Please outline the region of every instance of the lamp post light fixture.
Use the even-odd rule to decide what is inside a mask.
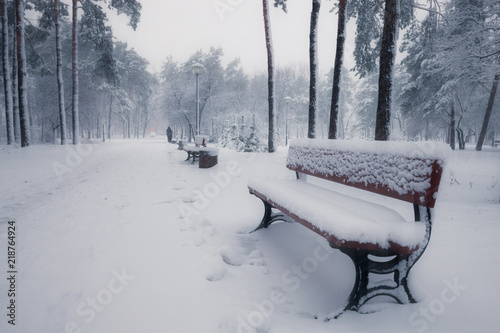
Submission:
[[[199,106],[199,74],[206,68],[200,63],[196,63],[191,66],[191,68],[196,77],[196,116],[195,131],[195,135],[199,135],[200,127]]]
[[[288,96],[287,95],[284,99],[286,103],[286,107],[285,124],[285,145],[288,146],[288,113],[289,105],[292,100],[292,98]]]

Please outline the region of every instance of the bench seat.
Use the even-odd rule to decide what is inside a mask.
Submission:
[[[385,206],[370,202],[317,186],[304,181],[263,179],[259,178],[250,180],[248,185],[250,192],[269,203],[293,219],[326,238],[330,243],[339,247],[373,250],[389,250],[399,254],[408,254],[418,249],[425,237],[426,229],[424,224],[413,221],[407,221],[397,212]]]
[[[189,153],[199,153],[199,152],[201,148],[205,148],[206,147],[194,146],[185,146],[184,145],[183,150]]]

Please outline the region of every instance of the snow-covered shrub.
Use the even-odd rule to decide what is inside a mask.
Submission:
[[[219,146],[232,149],[241,152],[262,152],[266,150],[266,147],[260,142],[256,125],[246,126],[244,123],[240,125],[235,123],[231,125],[226,127],[223,132],[219,141]]]

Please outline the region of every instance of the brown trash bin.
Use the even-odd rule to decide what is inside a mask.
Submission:
[[[199,154],[199,168],[210,168],[218,164],[218,149],[216,148],[203,148],[205,149],[200,149]]]

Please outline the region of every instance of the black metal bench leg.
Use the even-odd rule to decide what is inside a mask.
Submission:
[[[414,303],[415,301],[411,295],[407,283],[407,278],[409,269],[406,265],[408,256],[397,256],[392,260],[385,262],[377,262],[369,259],[368,255],[377,255],[373,251],[354,249],[339,249],[344,253],[350,257],[354,264],[356,272],[356,278],[353,288],[346,304],[340,311],[336,311],[327,316],[326,321],[337,318],[346,311],[357,311],[367,302],[374,297],[383,295],[391,297],[401,304],[406,303]],[[376,274],[388,274],[393,273],[393,283],[384,282],[373,287],[368,288],[369,282],[369,273]]]
[[[391,297],[401,304],[408,303],[417,303],[416,299],[412,294],[408,286],[408,277],[411,269],[423,254],[430,240],[432,223],[431,218],[431,209],[423,206],[414,205],[415,221],[419,221],[424,223],[426,227],[426,234],[423,241],[419,246],[418,250],[408,255],[397,255],[393,254],[394,258],[388,261],[375,261],[370,259],[367,255],[372,255],[376,257],[386,257],[392,254],[388,252],[383,253],[376,251],[343,248],[339,250],[349,256],[354,264],[356,272],[356,280],[352,291],[344,308],[338,311],[332,313],[324,320],[336,319],[344,312],[348,310],[357,311],[367,302],[371,299],[377,296],[387,296]],[[391,283],[385,283],[376,284],[368,289],[369,273],[378,274],[393,274],[393,279]]]
[[[263,228],[267,228],[274,222],[279,220],[287,222],[294,222],[294,220],[282,213],[275,213],[272,211],[273,207],[267,202],[261,199],[264,205],[265,211],[264,210],[264,215],[258,227],[254,230],[251,232],[254,232]]]
[[[191,157],[191,156],[190,152],[187,152],[188,155],[185,161],[188,161]]]
[[[362,298],[367,295],[368,277],[369,272],[368,265],[368,254],[363,250],[345,248],[339,250],[346,254],[352,261],[354,265],[356,274],[353,288],[344,307],[328,315],[324,321],[328,321],[332,319],[336,319],[346,311],[348,310],[357,311],[362,304]]]

